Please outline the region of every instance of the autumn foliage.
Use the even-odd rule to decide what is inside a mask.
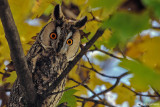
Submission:
[[[45,24],[50,21],[51,14],[56,4],[62,4],[62,10],[68,18],[79,19],[84,16],[88,16],[88,21],[81,32],[81,49],[93,36],[100,27],[106,29],[104,33],[94,44],[77,64],[69,73],[66,88],[75,87],[65,92],[59,104],[67,102],[68,106],[75,107],[81,106],[84,107],[93,107],[118,106],[123,106],[126,102],[129,107],[135,106],[148,105],[155,107],[160,107],[160,93],[160,46],[160,0],[15,0],[9,0],[10,7],[17,27],[19,32],[21,41],[25,53],[25,55],[34,42],[37,35]],[[0,23],[0,98],[2,102],[1,106],[5,106],[9,96],[7,95],[17,76],[11,61],[9,49],[1,22]],[[110,97],[116,97],[113,99]]]

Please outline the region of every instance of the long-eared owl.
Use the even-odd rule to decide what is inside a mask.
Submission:
[[[32,73],[32,77],[35,88],[38,95],[40,95],[44,93],[52,84],[64,70],[67,66],[69,61],[73,60],[73,59],[77,54],[79,48],[80,42],[80,36],[79,29],[83,26],[84,26],[87,21],[87,17],[82,18],[82,19],[77,21],[66,19],[61,10],[61,7],[58,5],[56,5],[54,10],[53,13],[53,19],[45,26],[44,26],[37,37],[35,42],[30,49],[26,57],[29,69]],[[23,91],[23,87],[19,84],[19,80],[17,79],[12,88],[8,106],[11,107],[21,107],[25,106],[25,102],[23,99],[24,94]],[[50,96],[45,99],[42,104],[42,107],[52,107],[56,106],[61,98],[63,93],[59,93]],[[56,92],[64,90],[65,85],[66,81],[66,76],[53,91],[54,92]]]

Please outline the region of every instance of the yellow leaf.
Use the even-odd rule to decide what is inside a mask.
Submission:
[[[93,102],[86,102],[84,107],[93,107],[95,103]],[[97,104],[96,107],[105,107],[105,106],[101,104]]]
[[[69,77],[74,79],[75,80],[79,82],[82,82],[79,75],[77,71],[77,66],[76,66],[70,71],[69,76]],[[82,86],[79,86],[74,89],[78,90],[75,94],[75,95],[79,95],[79,96],[83,94],[86,95],[87,95],[87,89]],[[71,87],[76,85],[78,84],[72,81],[67,81],[66,86],[67,87]]]
[[[142,85],[139,81],[139,79],[137,79],[134,77],[130,79],[131,85],[135,90],[137,92],[144,92],[149,90],[149,85],[148,84],[144,84]]]
[[[156,102],[156,103],[149,104],[150,107],[160,107],[160,102]]]
[[[15,1],[11,0],[9,0],[9,2],[13,16],[19,32],[20,37],[24,50],[27,50],[31,47],[26,43],[28,42],[32,39],[30,38],[36,35],[36,33],[40,33],[39,32],[42,27],[43,26],[31,26],[29,25],[25,22],[28,17],[31,13],[31,11],[30,13],[33,4],[33,0],[22,0],[24,1],[19,0]],[[6,60],[10,60],[10,53],[7,41],[6,40],[3,28],[1,22],[0,25],[0,63],[2,63],[2,61]]]
[[[0,63],[3,63],[4,60],[10,60],[10,53],[9,49],[8,44],[4,35],[4,34],[0,36],[0,44],[1,42],[0,51]]]
[[[5,83],[9,83],[13,84],[17,77],[17,75],[15,71],[14,71],[9,74],[11,74],[7,79],[6,77]]]
[[[106,29],[104,33],[95,43],[95,44],[99,49],[101,45],[105,45],[103,46],[107,47],[109,39],[111,36],[111,31],[108,29]]]
[[[2,22],[0,20],[0,38],[4,33],[4,31],[2,26]]]
[[[3,73],[4,73],[4,71],[5,65],[3,64],[1,65],[0,66],[0,72]],[[0,74],[0,85],[4,84],[3,83],[2,79],[3,75],[4,74]]]
[[[17,1],[13,0],[9,0],[9,4],[14,18],[16,24],[20,24],[26,20],[28,17],[30,13],[31,15],[32,4],[33,6],[34,0],[15,0]]]
[[[116,104],[121,104],[126,101],[128,101],[129,105],[129,107],[132,107],[135,103],[135,101],[136,97],[134,93],[129,90],[125,88],[124,88],[122,84],[118,85],[115,89],[114,87],[113,92],[116,92],[118,94],[118,98],[116,100]]]
[[[93,21],[88,22],[85,26],[86,26],[85,30],[91,32],[91,33],[95,33],[96,31],[99,27],[99,22]]]
[[[160,46],[159,48],[160,42],[160,37],[156,37],[150,38],[149,36],[145,36],[143,37],[137,37],[137,38],[134,42],[129,44],[126,52],[126,55],[135,59],[138,59],[139,60],[148,66],[155,69],[159,72],[160,72]]]
[[[87,102],[85,105],[85,107],[91,107],[95,104],[92,102]]]
[[[48,7],[50,4],[58,4],[56,3],[61,4],[61,0],[36,0],[34,5],[32,9],[33,14],[32,18],[36,18],[41,16]]]

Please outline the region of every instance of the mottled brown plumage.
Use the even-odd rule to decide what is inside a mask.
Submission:
[[[78,51],[80,42],[80,37],[79,28],[83,26],[86,22],[87,21],[87,17],[85,17],[78,21],[67,20],[64,16],[59,5],[57,5],[53,13],[54,19],[45,26],[41,31],[37,37],[35,42],[30,49],[26,57],[29,69],[30,70],[32,74],[33,82],[35,84],[35,88],[38,95],[41,96],[50,86],[57,78],[63,71],[67,66],[69,61],[71,61],[76,55]],[[11,107],[19,107],[28,106],[24,98],[24,88],[19,84],[19,80],[17,79],[13,86],[8,106]],[[54,94],[50,96],[45,98],[42,104],[42,107],[55,107],[61,98],[63,93],[57,93],[59,94]],[[64,90],[66,81],[66,76],[57,87],[52,92],[56,92]]]

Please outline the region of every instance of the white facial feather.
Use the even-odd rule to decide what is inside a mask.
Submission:
[[[58,10],[61,11],[60,7],[57,7],[56,11],[54,11],[54,20],[50,22],[50,23],[46,25],[41,34],[42,35],[40,35],[43,47],[48,48],[54,50],[54,52],[53,53],[57,54],[55,55],[60,55],[65,54],[67,58],[68,61],[71,61],[77,54],[79,48],[80,42],[80,36],[79,29],[86,23],[87,19],[87,17],[85,17],[78,21],[70,20],[64,18],[66,17],[62,14],[61,13],[63,12],[57,12]],[[56,35],[56,38],[52,38],[49,36],[53,33],[57,34]],[[67,40],[70,39],[72,40],[71,44],[68,44]]]

